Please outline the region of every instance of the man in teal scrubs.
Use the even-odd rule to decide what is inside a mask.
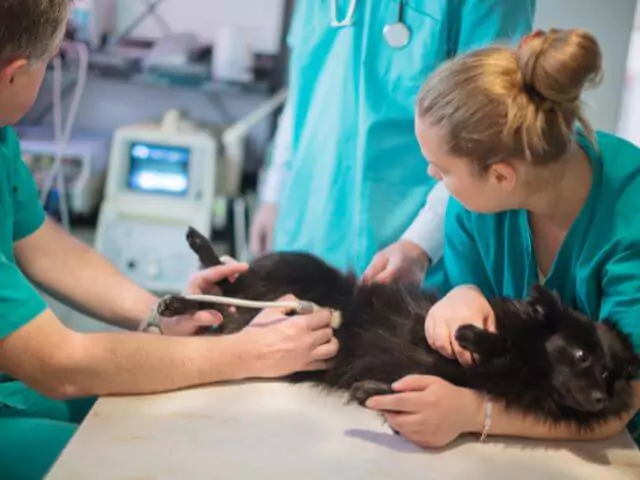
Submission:
[[[98,396],[125,394],[152,394],[223,381],[261,377],[278,377],[302,370],[321,370],[338,349],[332,333],[330,312],[283,318],[283,311],[267,310],[258,314],[256,321],[269,320],[225,338],[208,336],[192,337],[200,327],[218,324],[223,319],[218,312],[204,312],[172,318],[159,318],[155,313],[159,298],[131,282],[98,254],[47,218],[38,198],[36,184],[22,158],[17,133],[9,126],[17,123],[32,105],[43,79],[48,61],[57,53],[63,36],[70,2],[66,0],[0,0],[0,476],[2,480],[43,478]],[[34,284],[98,319],[122,328],[123,332],[85,334],[68,329],[49,308]],[[208,293],[217,281],[245,272],[248,266],[236,263],[199,272],[187,288],[192,293]]]
[[[291,52],[289,96],[276,144],[275,157],[265,179],[261,206],[253,226],[252,245],[254,253],[263,253],[271,244],[269,240],[275,224],[273,247],[277,250],[300,250],[316,254],[338,267],[363,273],[376,253],[402,237],[413,242],[435,262],[441,255],[443,238],[442,215],[447,201],[424,202],[435,183],[427,174],[413,130],[414,103],[421,84],[429,73],[452,56],[494,42],[515,42],[532,29],[536,0],[406,0],[401,3],[397,0],[298,0],[288,39]],[[382,32],[399,20],[410,30],[410,39],[406,45],[390,46]],[[441,188],[435,195],[442,199]]]

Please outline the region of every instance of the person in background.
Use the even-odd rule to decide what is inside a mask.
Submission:
[[[417,105],[416,133],[431,174],[445,184],[451,196],[445,219],[446,235],[443,263],[446,295],[430,310],[424,326],[428,343],[445,355],[467,365],[473,360],[458,344],[454,336],[459,325],[472,324],[485,329],[495,329],[495,317],[487,299],[498,297],[524,299],[535,283],[557,292],[562,302],[598,321],[610,320],[629,336],[637,353],[640,348],[640,149],[619,137],[593,130],[580,107],[583,88],[597,85],[602,77],[602,54],[596,38],[582,30],[553,30],[532,34],[516,49],[501,46],[482,49],[448,62],[426,81]],[[394,384],[395,394],[371,398],[366,406],[384,413],[391,426],[414,443],[429,447],[444,446],[465,432],[559,440],[603,439],[628,429],[640,444],[640,379],[634,380],[635,407],[621,418],[597,426],[592,432],[579,431],[571,425],[552,426],[528,416],[515,413],[473,391],[430,376],[408,376]]]
[[[330,312],[285,318],[285,312],[274,310],[261,311],[251,326],[238,334],[222,337],[194,337],[200,327],[218,324],[222,319],[217,312],[203,312],[194,317],[156,319],[154,313],[158,298],[129,281],[104,259],[46,217],[39,200],[36,185],[21,156],[18,138],[10,125],[17,123],[33,104],[42,82],[48,61],[56,54],[65,31],[69,0],[1,0],[0,7],[0,479],[42,479],[93,404],[95,396],[156,393],[228,380],[258,377],[278,377],[302,370],[325,369],[325,362],[338,351],[330,326]],[[92,316],[132,332],[83,334],[70,330],[50,310],[34,284]],[[187,287],[192,294],[214,291],[216,282],[246,272],[246,264],[232,264],[200,272]]]
[[[251,227],[250,248],[255,256],[272,249],[305,251],[317,255],[340,269],[352,269],[367,281],[387,281],[397,277],[420,283],[429,265],[441,258],[443,241],[443,217],[449,193],[427,175],[413,131],[413,114],[416,95],[424,79],[441,63],[454,56],[494,42],[514,42],[532,30],[536,0],[332,0],[328,1],[298,0],[289,33],[290,67],[289,97],[281,117],[274,144],[273,162],[267,170],[261,192],[261,203]]]

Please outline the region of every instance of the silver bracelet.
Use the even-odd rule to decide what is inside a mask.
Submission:
[[[157,312],[157,309],[154,307],[143,322],[139,325],[138,331],[148,333],[153,333],[162,335],[163,333],[161,325],[161,318]]]
[[[480,442],[484,442],[488,435],[492,422],[492,417],[493,403],[491,399],[487,399],[485,405],[485,412],[484,425],[482,433],[480,438]]]

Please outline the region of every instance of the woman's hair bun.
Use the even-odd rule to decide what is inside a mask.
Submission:
[[[551,29],[547,32],[538,30],[523,39],[516,53],[517,63],[522,76],[523,86],[530,96],[558,104],[574,104],[579,102],[583,89],[597,86],[602,78],[602,53],[598,42],[594,36],[583,30],[576,29],[568,30]]]

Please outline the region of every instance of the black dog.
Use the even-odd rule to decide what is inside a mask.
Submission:
[[[362,285],[354,276],[344,275],[311,255],[292,253],[275,253],[259,258],[234,283],[224,282],[219,286],[225,295],[241,298],[272,301],[289,294],[342,312],[343,323],[335,333],[341,347],[330,368],[326,371],[296,374],[288,379],[295,381],[313,381],[327,388],[350,391],[350,399],[363,404],[371,395],[391,393],[390,384],[409,374],[438,376],[456,385],[475,389],[505,402],[507,408],[530,414],[549,422],[571,422],[581,429],[591,429],[601,422],[621,416],[633,407],[633,394],[630,383],[640,367],[640,361],[627,337],[610,322],[598,323],[563,305],[555,294],[539,286],[533,287],[530,297],[522,301],[499,298],[490,301],[496,317],[496,334],[468,325],[462,326],[455,334],[460,346],[479,356],[479,362],[467,368],[433,350],[425,340],[424,320],[436,297],[417,288],[399,284],[383,285]],[[191,228],[186,239],[205,268],[221,263],[208,240]],[[237,332],[249,324],[257,311],[240,308],[231,312],[221,306],[225,319],[217,333],[222,334]],[[166,297],[160,305],[160,313],[167,316],[211,308],[211,304],[201,304],[178,297]]]

